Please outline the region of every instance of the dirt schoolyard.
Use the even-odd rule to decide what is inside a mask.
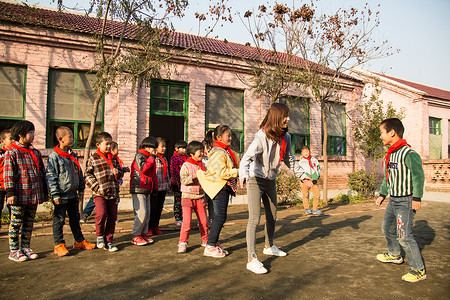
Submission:
[[[174,225],[173,214],[169,211],[164,211],[161,223],[164,234],[154,237],[155,244],[137,247],[130,243],[130,233],[134,217],[132,211],[120,211],[114,240],[121,251],[110,253],[102,249],[76,251],[69,246],[70,256],[58,257],[54,255],[51,222],[36,222],[31,246],[40,256],[38,260],[19,263],[8,260],[9,251],[6,225],[0,229],[0,299],[127,299],[131,298],[184,299],[418,299],[450,299],[450,203],[424,201],[415,218],[414,234],[422,251],[429,279],[416,283],[403,282],[401,278],[409,269],[408,263],[397,265],[378,263],[375,258],[376,254],[386,252],[386,242],[380,226],[385,209],[378,209],[371,203],[352,205],[330,205],[324,209],[326,217],[307,217],[299,207],[279,208],[275,244],[289,255],[285,257],[269,257],[261,253],[264,243],[264,218],[262,218],[257,234],[257,254],[269,271],[266,275],[257,275],[246,270],[247,253],[245,239],[245,232],[248,214],[246,205],[230,205],[228,220],[221,234],[221,244],[231,253],[226,258],[218,259],[202,256],[203,250],[198,230],[192,229],[187,254],[177,254],[177,245],[179,234]],[[92,218],[82,228],[88,241],[95,242],[95,227]],[[64,229],[67,244],[72,245],[74,240],[67,225]]]

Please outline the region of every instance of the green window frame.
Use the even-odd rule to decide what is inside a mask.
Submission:
[[[301,155],[301,148],[304,146],[310,146],[310,102],[309,98],[286,95],[283,95],[279,101],[286,104],[290,107],[290,111],[289,132],[292,138],[292,152],[297,155]]]
[[[74,144],[73,148],[85,148],[90,126],[90,122],[93,104],[97,95],[94,89],[94,85],[96,80],[96,74],[80,71],[71,70],[49,69],[47,107],[47,135],[46,144],[47,148],[54,147],[57,143],[55,135],[56,129],[61,126],[67,126],[74,132]],[[91,148],[95,148],[95,135],[103,131],[104,123],[104,98],[100,104],[95,126],[94,137],[91,143]]]
[[[220,124],[228,125],[231,129],[232,133],[232,146],[235,151],[239,153],[243,153],[244,147],[244,90],[225,87],[212,86],[206,85],[205,102],[205,132],[212,129],[212,130]]]
[[[26,91],[27,67],[22,65],[0,64],[0,90],[2,91],[0,97],[0,107],[3,107],[0,111],[0,131],[11,128],[14,123],[19,120],[24,120],[25,108]]]
[[[441,123],[441,119],[439,118],[429,117],[429,158],[432,159],[442,159],[442,138]]]
[[[344,103],[331,102],[327,102],[325,105],[328,128],[327,143],[327,154],[331,156],[346,156],[347,152],[346,125],[346,109]],[[322,135],[322,141],[323,139],[323,133]],[[323,132],[323,125],[322,130]]]
[[[185,118],[185,128],[188,129],[188,107],[189,87],[189,83],[162,80],[152,80],[151,84],[150,99],[150,114],[169,116],[181,116]],[[185,138],[187,141],[188,135],[187,129],[185,132]]]

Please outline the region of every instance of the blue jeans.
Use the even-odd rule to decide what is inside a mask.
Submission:
[[[423,262],[419,248],[415,240],[412,232],[415,212],[412,208],[412,196],[407,196],[405,197],[391,197],[386,209],[382,225],[382,229],[386,237],[389,254],[396,256],[400,255],[400,244],[403,248],[407,258],[412,269],[420,270],[424,268]]]
[[[69,199],[59,205],[55,204],[54,214],[53,221],[53,235],[55,246],[63,243],[66,244],[63,235],[63,226],[65,225],[66,211],[69,218],[69,222],[70,228],[74,237],[75,241],[79,243],[83,241],[84,237],[81,230],[80,223],[80,217],[78,205],[78,198]]]
[[[230,189],[226,184],[222,189],[212,200],[214,208],[214,217],[210,229],[210,231],[207,243],[208,246],[214,246],[217,244],[222,227],[226,220],[227,215],[227,211],[230,194],[229,189]]]
[[[86,217],[86,218],[90,216],[95,208],[95,206],[94,197],[91,197],[88,202],[87,202],[83,211],[82,212],[82,217]]]

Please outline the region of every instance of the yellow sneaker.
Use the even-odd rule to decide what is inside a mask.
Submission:
[[[425,269],[418,270],[412,269],[409,272],[402,277],[402,280],[409,282],[415,282],[426,279],[427,277],[425,270]]]
[[[402,255],[394,256],[388,253],[382,253],[384,254],[379,254],[375,257],[381,262],[386,263],[390,263],[401,264],[403,261]]]

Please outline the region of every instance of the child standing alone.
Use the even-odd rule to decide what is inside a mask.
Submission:
[[[92,189],[95,203],[95,218],[97,241],[97,247],[113,252],[118,251],[118,249],[113,243],[113,239],[117,217],[118,202],[119,196],[119,181],[123,176],[123,171],[118,161],[111,153],[112,136],[106,132],[102,132],[97,135],[96,140],[97,150],[89,158],[87,165],[85,177],[86,184]]]
[[[181,188],[180,175],[180,170],[183,164],[187,160],[186,151],[187,143],[182,140],[175,142],[175,150],[170,160],[171,188],[174,195],[174,204],[173,209],[176,225],[181,226],[183,219],[182,214],[181,195],[180,186]]]
[[[11,217],[9,229],[9,242],[10,250],[9,259],[15,261],[20,262],[29,259],[37,259],[38,255],[30,248],[30,243],[37,206],[47,200],[48,196],[45,180],[45,169],[40,152],[31,145],[34,140],[35,128],[31,122],[25,120],[16,122],[11,129],[11,135],[14,140],[9,149],[7,150],[4,165],[4,184],[6,192],[7,202],[10,206],[11,212]],[[21,234],[21,241],[19,246],[19,234]]]
[[[187,160],[182,166],[180,172],[182,198],[181,202],[183,214],[183,221],[180,232],[180,238],[178,246],[178,253],[185,253],[187,247],[189,235],[191,227],[192,211],[194,211],[199,222],[199,227],[202,240],[202,246],[206,246],[208,236],[205,195],[197,177],[197,171],[200,170],[205,171],[202,161],[204,146],[200,141],[191,141],[187,147],[186,151],[189,156]]]
[[[424,181],[425,178],[420,155],[412,149],[403,138],[404,128],[402,122],[396,118],[389,118],[380,123],[380,128],[381,138],[384,145],[390,146],[383,162],[383,169],[385,176],[382,183],[379,196],[376,201],[376,206],[380,206],[388,194],[389,196],[389,202],[387,206],[382,224],[382,228],[386,238],[388,250],[387,253],[377,255],[377,259],[382,262],[399,264],[403,262],[403,258],[400,251],[400,245],[402,246],[412,270],[401,278],[409,282],[416,282],[427,278],[426,272],[419,248],[412,232],[413,228],[414,218],[416,211],[421,208],[421,199],[423,195]]]
[[[80,199],[83,199],[85,184],[81,167],[78,161],[77,156],[70,147],[73,147],[73,134],[70,128],[61,125],[56,131],[56,138],[59,144],[54,149],[48,158],[46,177],[50,195],[53,199],[55,207],[54,212],[53,223],[54,253],[60,256],[69,255],[63,235],[63,227],[65,223],[66,213],[68,214],[70,227],[75,240],[74,249],[94,249],[95,245],[86,241],[82,233],[79,221],[80,217],[78,205]]]
[[[301,181],[301,185],[303,204],[306,214],[323,215],[323,212],[318,209],[320,197],[320,193],[319,188],[317,182],[320,177],[320,166],[318,160],[310,155],[310,148],[307,146],[302,146],[301,151],[302,157],[299,162],[300,166],[305,172],[306,176],[312,179],[312,185],[311,187],[307,184]],[[311,189],[313,196],[313,209],[311,212],[309,201],[309,192]]]
[[[133,210],[134,210],[135,218],[131,234],[132,234],[132,243],[139,246],[145,245],[154,241],[147,236],[150,214],[150,209],[151,193],[157,190],[158,186],[156,175],[155,150],[157,146],[157,140],[153,137],[146,137],[140,144],[138,153],[136,154],[131,167],[130,192],[132,196]]]

